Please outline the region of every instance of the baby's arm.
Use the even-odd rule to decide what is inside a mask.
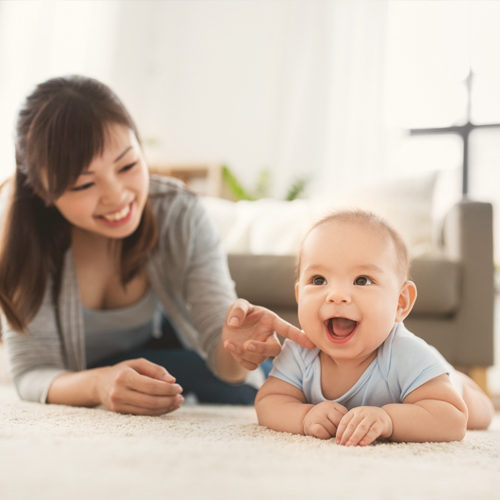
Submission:
[[[402,404],[392,404],[386,405],[382,408],[388,413],[393,423],[392,441],[448,441],[461,440],[465,436],[468,415],[465,403],[452,384],[448,375],[444,374],[429,381],[410,393],[404,400]]]
[[[298,434],[304,434],[304,417],[314,405],[306,403],[305,397],[302,391],[296,387],[276,377],[270,376],[259,390],[256,397],[255,406],[259,424],[278,431],[288,432]]]
[[[326,401],[315,405],[307,403],[303,392],[296,387],[278,378],[270,376],[258,392],[255,403],[259,424],[278,431],[309,435],[323,439],[329,439],[336,434],[337,427],[342,418],[347,412],[346,408],[334,401]]]
[[[337,443],[354,445],[361,444],[367,445],[378,437],[386,437],[393,441],[408,441],[413,442],[436,441],[451,441],[464,439],[467,423],[467,409],[463,400],[454,388],[447,375],[443,374],[427,382],[409,394],[401,404],[391,404],[385,405],[381,408],[369,407],[361,407],[355,408],[347,413],[339,424],[337,432]],[[374,427],[381,430],[373,431]],[[372,432],[367,428],[372,426]],[[366,438],[368,432],[370,438]]]

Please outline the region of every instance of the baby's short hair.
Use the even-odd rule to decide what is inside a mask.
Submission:
[[[302,250],[304,241],[313,230],[322,225],[334,222],[342,222],[358,224],[363,224],[377,230],[386,236],[393,243],[398,261],[397,264],[398,269],[405,280],[410,278],[410,265],[408,251],[407,247],[403,239],[397,231],[384,219],[374,213],[364,210],[355,209],[351,210],[341,210],[335,211],[325,216],[313,224],[313,225],[307,232],[303,239],[300,249],[297,262],[297,276],[299,276]]]

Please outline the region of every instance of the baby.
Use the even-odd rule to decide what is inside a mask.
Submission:
[[[317,348],[310,350],[288,340],[275,360],[271,375],[258,392],[255,403],[259,423],[272,429],[327,439],[335,436],[338,444],[352,446],[369,444],[380,438],[396,441],[445,441],[462,440],[467,429],[486,429],[490,424],[494,411],[490,400],[470,378],[454,370],[438,351],[406,329],[402,322],[410,313],[417,295],[415,284],[408,279],[409,261],[406,247],[400,236],[379,217],[363,211],[343,211],[331,215],[314,224],[304,239],[298,260],[298,280],[295,286],[299,320],[303,330]]]

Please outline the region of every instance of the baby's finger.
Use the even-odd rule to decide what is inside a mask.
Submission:
[[[337,427],[336,436],[336,442],[337,444],[341,444],[343,437],[348,425],[351,420],[354,414],[347,412],[341,419]]]
[[[354,446],[358,445],[361,441],[367,434],[370,430],[371,426],[369,422],[365,420],[361,420],[353,431],[350,438],[346,441],[346,446]]]
[[[328,418],[324,418],[321,422],[321,425],[329,432],[329,436],[332,437],[336,435],[337,427],[337,425],[333,422],[327,417]]]
[[[375,441],[380,435],[380,432],[376,425],[373,425],[366,434],[359,442],[360,447],[361,446],[365,446],[369,445]]]
[[[338,408],[332,408],[328,411],[327,416],[328,420],[334,425],[336,430],[340,422],[344,415]]]
[[[327,428],[325,428],[322,424],[318,423],[317,423],[310,425],[310,426],[307,432],[306,430],[306,435],[309,435],[317,438],[326,440],[331,438],[332,435]]]
[[[342,434],[339,444],[343,445],[347,445],[348,442],[350,442],[357,428],[360,423],[360,419],[357,415],[353,415]],[[364,432],[363,434],[363,435],[367,432]]]
[[[347,408],[340,404],[334,401],[330,401],[331,405],[343,416],[347,414],[349,410]]]
[[[226,324],[230,327],[236,327],[240,326],[250,310],[252,306],[249,302],[244,299],[239,298],[229,307],[226,316]]]

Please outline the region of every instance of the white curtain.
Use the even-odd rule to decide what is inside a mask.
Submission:
[[[368,183],[385,175],[384,82],[385,27],[388,2],[379,1],[353,0],[345,1],[294,2],[288,24],[285,63],[282,74],[279,124],[280,136],[276,146],[276,157],[283,185],[295,175],[309,175],[313,178],[310,193],[331,194],[360,183]]]
[[[269,167],[272,172],[274,196],[281,197],[297,176],[310,176],[309,194],[329,194],[384,175],[385,135],[383,122],[386,1],[354,0],[278,0],[260,1],[195,0],[191,1],[129,1],[125,2],[95,1],[68,2],[54,1],[0,1],[0,176],[4,177],[13,167],[12,133],[17,109],[27,92],[38,82],[55,75],[76,72],[94,76],[110,84],[130,108],[145,138],[147,151],[155,161],[165,163],[226,162],[245,183],[253,183],[260,168]]]
[[[15,165],[13,140],[16,115],[23,100],[36,84],[51,77],[73,73],[82,73],[105,80],[109,79],[109,65],[114,49],[114,32],[117,2],[72,2],[37,0],[33,1],[5,1],[0,1],[0,180],[12,173]]]

